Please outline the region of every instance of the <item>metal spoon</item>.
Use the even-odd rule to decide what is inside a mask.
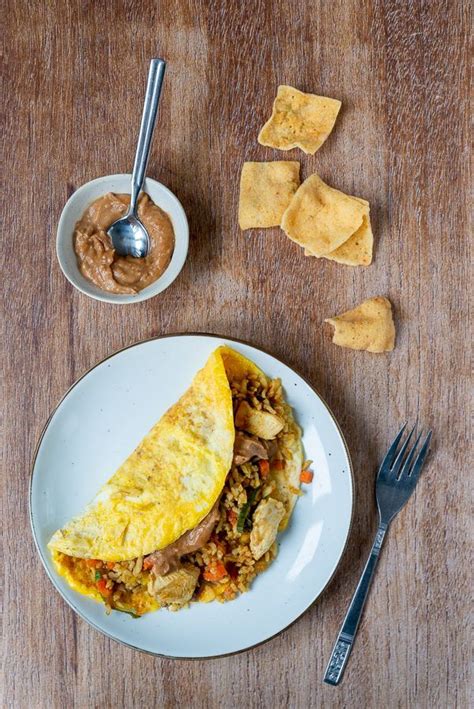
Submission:
[[[166,64],[164,60],[156,58],[151,60],[149,69],[146,93],[138,142],[131,182],[131,195],[129,211],[126,215],[112,224],[107,232],[117,253],[123,256],[129,255],[138,258],[144,257],[148,254],[150,243],[148,232],[137,216],[137,201],[143,185],[150,149],[152,136],[156,121],[157,111]]]

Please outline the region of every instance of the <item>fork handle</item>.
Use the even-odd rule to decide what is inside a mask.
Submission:
[[[376,567],[382,545],[388,525],[380,522],[371,551],[345,617],[325,673],[324,682],[335,686],[340,683],[351,651]]]

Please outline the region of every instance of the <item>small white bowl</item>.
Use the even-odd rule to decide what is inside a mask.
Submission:
[[[97,178],[81,186],[69,199],[63,209],[58,225],[56,247],[58,260],[63,273],[73,286],[86,295],[100,301],[117,304],[127,304],[140,302],[153,297],[164,290],[174,281],[181,271],[187,256],[189,240],[189,229],[185,211],[177,198],[167,187],[152,179],[146,177],[143,189],[153,202],[166,212],[172,221],[175,238],[174,252],[167,268],[157,280],[138,293],[133,295],[115,294],[102,290],[84,277],[79,270],[73,244],[73,233],[75,225],[89,205],[97,198],[109,192],[130,194],[131,174],[117,174]]]

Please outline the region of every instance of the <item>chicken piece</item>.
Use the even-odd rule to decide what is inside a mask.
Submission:
[[[191,565],[186,565],[175,571],[163,576],[157,576],[154,582],[153,587],[154,594],[158,602],[165,605],[172,604],[184,604],[190,601],[194,593],[197,583],[199,575],[199,569]]]
[[[253,524],[250,536],[250,549],[255,560],[259,559],[272,547],[277,535],[279,525],[285,514],[285,507],[281,502],[273,498],[269,497],[259,503],[253,515]]]
[[[276,455],[278,451],[278,445],[276,441],[274,440],[269,440],[264,442],[267,449],[268,457],[269,460],[272,460]]]
[[[242,465],[254,458],[268,460],[268,452],[266,446],[262,442],[252,438],[241,431],[237,431],[235,436],[234,449],[234,457],[233,461],[236,466]]]
[[[242,401],[237,410],[235,416],[235,426],[246,431],[251,434],[263,439],[268,440],[274,439],[281,431],[284,426],[284,422],[275,414],[265,411],[255,409],[249,405],[246,401]]]

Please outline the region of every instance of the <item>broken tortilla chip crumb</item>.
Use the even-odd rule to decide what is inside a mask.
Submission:
[[[376,353],[393,351],[395,341],[395,328],[392,315],[392,307],[390,302],[387,298],[381,296],[368,299],[355,308],[324,321],[334,326],[333,343],[343,347],[359,350],[364,350]]]

